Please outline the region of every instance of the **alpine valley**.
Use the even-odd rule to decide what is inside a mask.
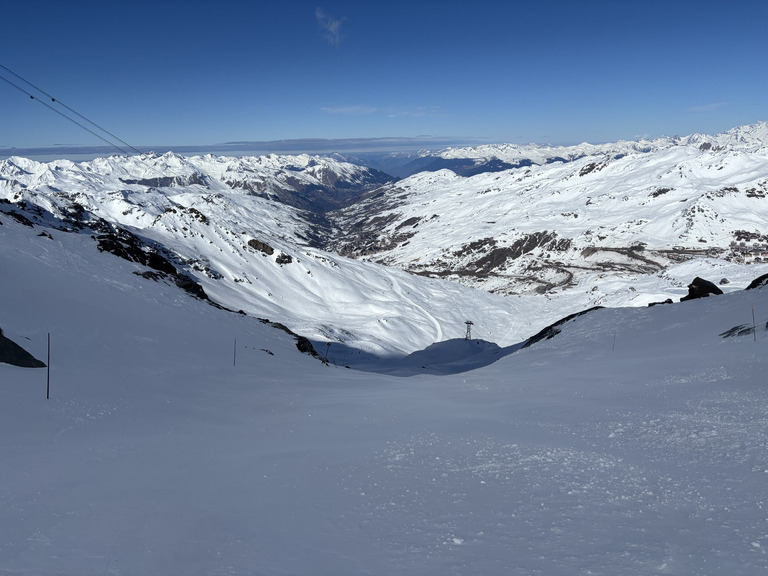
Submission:
[[[717,134],[570,147],[491,145],[377,158],[375,165],[389,167],[400,179],[338,155],[329,156],[185,157],[172,153],[103,158],[79,163],[63,160],[42,163],[15,156],[0,162],[0,220],[11,218],[31,226],[56,249],[58,234],[84,234],[92,238],[93,250],[106,251],[134,262],[145,281],[170,283],[218,306],[275,321],[321,346],[331,342],[353,354],[402,355],[446,339],[464,336],[465,321],[471,320],[477,337],[511,346],[564,316],[596,306],[641,306],[681,298],[697,275],[719,285],[722,290],[740,289],[768,269],[768,123],[760,123]]]
[[[0,574],[110,576],[297,576],[328,574],[341,576],[752,575],[768,574],[768,394],[768,267],[767,262],[768,125],[758,124],[715,135],[563,148],[491,146],[365,159],[387,174],[335,156],[187,157],[170,154],[41,163],[15,156],[0,164]]]

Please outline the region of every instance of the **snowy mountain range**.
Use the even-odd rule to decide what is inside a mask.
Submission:
[[[381,175],[340,160],[305,156],[242,158],[156,156],[42,163],[12,157],[0,167],[0,574],[154,575],[159,574],[370,575],[690,574],[762,574],[768,571],[767,474],[768,267],[759,251],[764,239],[765,148],[760,124],[715,137],[678,139],[630,152],[606,151],[464,177],[446,169],[381,184]],[[22,349],[38,360],[27,368],[8,362],[7,351]],[[679,303],[692,285],[714,295]],[[667,297],[676,302],[649,308],[644,304]],[[449,153],[478,159],[476,148]]]
[[[203,293],[218,305],[281,323],[306,337],[376,353],[406,353],[463,332],[466,318],[473,317],[487,332],[510,339],[509,331],[528,331],[519,320],[509,322],[510,308],[503,298],[456,285],[421,278],[399,270],[345,258],[314,247],[325,240],[327,226],[320,213],[297,209],[287,203],[300,190],[324,189],[341,178],[346,182],[365,182],[372,172],[360,167],[325,159],[305,157],[228,158],[206,157],[185,158],[170,154],[129,158],[114,157],[78,164],[66,161],[39,163],[17,157],[0,162],[0,219],[23,221],[48,238],[54,250],[61,234],[79,233],[92,240],[92,249],[110,252],[136,263],[136,271],[150,281],[160,281],[183,286],[199,296]]]
[[[400,177],[409,176],[422,171],[434,171],[447,168],[460,175],[472,175],[490,171],[498,171],[534,165],[577,160],[584,157],[601,155],[616,156],[640,152],[649,152],[672,146],[691,145],[702,146],[706,149],[738,146],[742,150],[754,150],[764,147],[768,136],[768,123],[763,122],[752,125],[738,127],[716,135],[695,134],[684,137],[666,137],[653,140],[622,141],[597,145],[586,143],[568,146],[541,145],[537,144],[519,145],[507,144],[464,147],[450,147],[439,150],[422,149],[417,151],[404,151],[365,157],[387,172]]]
[[[544,293],[555,300],[581,293],[581,305],[646,304],[666,296],[679,279],[674,270],[679,263],[697,261],[719,282],[744,264],[763,263],[768,257],[768,236],[764,227],[768,217],[768,125],[763,123],[711,137],[698,135],[645,142],[622,142],[600,146],[582,145],[567,148],[500,146],[445,150],[439,157],[445,161],[458,159],[477,167],[496,162],[517,167],[483,172],[467,177],[448,169],[420,173],[373,191],[360,201],[329,215],[342,231],[334,240],[331,247],[339,253],[394,266],[419,274],[450,279],[488,291],[510,294]]]
[[[419,152],[420,159],[453,163],[454,169],[426,170],[400,180],[335,156],[185,157],[174,154],[102,158],[80,164],[65,160],[43,163],[17,157],[0,161],[0,207],[6,215],[27,223],[56,240],[56,233],[84,233],[93,239],[93,247],[134,261],[148,280],[175,283],[224,307],[276,321],[322,345],[326,342],[367,352],[393,354],[410,353],[446,338],[462,336],[466,321],[472,320],[478,334],[503,346],[512,345],[562,317],[596,305],[634,306],[681,298],[696,275],[718,283],[723,290],[738,289],[765,271],[768,260],[768,203],[768,124],[762,123],[716,135],[566,147],[501,145]]]
[[[41,187],[18,192],[31,200],[0,203],[0,349],[10,339],[49,366],[23,369],[0,360],[0,574],[145,576],[161,574],[395,575],[666,574],[764,574],[768,569],[765,484],[768,473],[768,398],[765,393],[768,287],[740,290],[731,282],[725,294],[665,306],[597,309],[571,318],[543,332],[532,345],[503,351],[489,342],[462,339],[465,315],[439,316],[461,305],[470,318],[493,305],[509,327],[532,312],[519,304],[547,297],[504,297],[310,249],[275,239],[272,255],[248,246],[254,235],[234,240],[251,210],[276,213],[267,199],[227,192],[213,181],[149,190],[138,184],[118,184],[123,194],[100,190],[69,200]],[[443,340],[403,359],[363,357],[335,342],[316,350],[330,359],[328,365],[298,351],[296,336],[233,307],[257,309],[258,291],[238,289],[248,282],[216,281],[178,255],[199,248],[224,278],[252,259],[264,281],[301,298],[304,276],[328,284],[309,311],[309,295],[285,305],[275,293],[268,312],[349,323],[384,348],[395,330],[412,348],[429,339]],[[181,290],[184,273],[232,311]],[[265,219],[262,231],[286,235],[304,222]],[[373,331],[357,317],[390,315],[390,330]],[[75,185],[91,178],[83,168],[59,171]],[[52,176],[19,162],[17,177]],[[696,259],[680,264],[688,278],[704,269]],[[228,220],[204,224],[206,212]],[[49,196],[48,209],[31,203]]]

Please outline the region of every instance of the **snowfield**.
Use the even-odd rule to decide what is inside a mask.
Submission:
[[[447,338],[462,336],[466,319],[472,319],[484,337],[511,344],[530,332],[529,316],[517,314],[518,303],[500,296],[416,276],[394,268],[349,259],[312,247],[306,238],[316,233],[317,224],[307,212],[241,188],[232,188],[223,180],[230,170],[238,181],[265,182],[267,196],[282,189],[268,177],[276,168],[276,157],[237,159],[212,157],[187,159],[170,153],[160,156],[102,159],[76,164],[66,161],[40,163],[19,157],[0,162],[0,198],[12,213],[27,207],[25,214],[44,230],[60,228],[75,230],[89,225],[100,230],[86,231],[95,237],[104,233],[104,223],[132,231],[142,239],[146,250],[152,243],[161,247],[177,268],[192,276],[218,304],[253,315],[279,321],[294,331],[318,341],[331,342],[377,354],[402,355]],[[308,157],[278,157],[293,179],[318,169]],[[340,175],[357,167],[325,160]]]
[[[499,358],[495,363],[470,371],[400,377],[324,363],[297,350],[293,337],[254,318],[216,308],[171,285],[137,276],[145,267],[97,251],[88,235],[51,231],[51,237],[0,214],[0,325],[5,335],[45,361],[47,335],[51,333],[50,400],[45,400],[46,370],[0,366],[0,574],[77,575],[360,575],[532,575],[762,574],[768,572],[768,404],[765,375],[768,370],[768,288],[744,291],[732,283],[726,295],[650,308],[599,309],[564,324],[559,335]],[[448,343],[444,364],[460,364],[461,347]],[[689,282],[707,263],[688,262],[681,273]],[[440,364],[435,348],[423,357]],[[720,336],[738,326],[743,335]]]
[[[419,173],[385,186],[352,205],[333,213],[345,232],[336,241],[336,252],[498,293],[546,295],[571,312],[597,304],[615,306],[646,305],[674,286],[667,272],[684,260],[705,258],[742,265],[768,261],[768,238],[763,227],[768,215],[765,199],[768,189],[768,123],[749,127],[750,140],[740,141],[737,130],[711,137],[691,136],[685,139],[562,148],[502,146],[449,150],[446,156],[466,154],[469,159],[485,161],[492,152],[499,160],[534,159],[533,165],[463,177],[448,169]],[[644,289],[628,294],[637,281],[647,284]]]
[[[768,218],[768,123],[757,123],[715,135],[565,147],[499,145],[445,150],[437,160],[479,163],[481,172],[465,177],[446,169],[419,173],[396,182],[385,174],[332,157],[271,155],[258,157],[182,156],[173,153],[103,158],[78,163],[62,160],[43,163],[16,156],[0,161],[0,212],[15,213],[42,229],[80,230],[104,248],[110,233],[132,234],[134,254],[157,253],[221,306],[280,322],[323,347],[330,343],[336,359],[345,364],[369,355],[399,357],[425,349],[433,343],[462,337],[466,320],[474,322],[477,337],[509,348],[561,317],[595,306],[641,306],[684,296],[696,275],[716,283],[726,292],[737,290],[768,270],[768,238],[762,226]]]

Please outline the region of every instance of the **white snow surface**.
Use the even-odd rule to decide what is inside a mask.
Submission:
[[[365,217],[390,222],[378,233],[385,238],[406,234],[408,239],[352,260],[311,247],[309,237],[333,234],[308,213],[273,200],[281,190],[310,188],[336,181],[362,182],[365,169],[345,162],[308,155],[230,158],[211,155],[188,157],[173,154],[102,158],[80,163],[63,160],[41,163],[19,157],[0,161],[0,199],[36,204],[59,218],[80,209],[167,248],[218,304],[281,323],[315,341],[380,355],[403,356],[440,341],[463,337],[464,321],[473,320],[477,337],[509,347],[565,315],[594,306],[640,306],[686,295],[688,285],[697,275],[720,284],[724,291],[738,290],[768,270],[768,238],[763,227],[768,218],[768,123],[757,123],[714,135],[694,135],[645,141],[563,147],[499,145],[445,150],[444,157],[535,161],[532,166],[463,178],[448,170],[418,174],[381,189],[370,201],[383,194],[393,204]],[[537,247],[486,272],[448,275],[452,285],[402,271],[434,276],[451,269],[469,268],[490,251],[489,240],[500,250],[508,249],[537,234],[548,234],[567,244],[566,248]],[[354,223],[366,202],[341,211]],[[267,255],[248,242],[266,242],[274,251]],[[752,235],[743,248],[736,245],[740,234]],[[646,251],[627,254],[628,249],[640,246]]]
[[[349,259],[315,249],[300,240],[314,228],[305,212],[225,184],[224,178],[264,183],[268,194],[276,171],[287,166],[302,168],[291,176],[313,182],[312,172],[342,174],[359,168],[352,165],[306,156],[274,156],[247,158],[230,158],[211,156],[187,158],[170,153],[161,156],[115,157],[76,164],[69,161],[42,163],[15,157],[0,163],[0,197],[16,202],[30,202],[61,218],[77,207],[166,247],[179,261],[189,263],[183,268],[198,280],[212,299],[223,306],[280,322],[308,338],[335,343],[378,354],[401,355],[448,338],[462,336],[466,319],[474,320],[482,337],[509,344],[521,340],[531,330],[529,317],[516,315],[517,303],[486,292],[415,276],[396,269]],[[155,187],[123,181],[177,177],[175,186]],[[270,256],[248,245],[251,241],[266,242],[274,251]],[[206,186],[188,182],[195,174],[206,181]],[[280,265],[278,258],[288,255],[292,262]]]
[[[45,361],[49,333],[51,399],[45,400],[46,370],[0,365],[0,574],[77,575],[465,575],[765,574],[768,570],[768,402],[766,398],[768,291],[764,288],[652,308],[600,309],[565,323],[559,335],[470,372],[402,378],[326,365],[297,351],[291,337],[250,317],[217,309],[166,284],[148,281],[132,273],[142,267],[96,251],[89,236],[52,230],[50,239],[0,214],[0,323],[5,335]],[[736,326],[753,326],[753,312],[757,331],[727,339],[719,335]],[[448,343],[446,362],[456,362],[461,347]],[[439,361],[438,347],[426,355]]]
[[[600,144],[583,143],[576,145],[551,145],[529,144],[525,145],[497,144],[463,147],[450,147],[438,152],[422,151],[421,156],[435,155],[448,159],[473,159],[477,161],[486,161],[494,158],[511,163],[516,163],[522,160],[530,160],[537,164],[542,164],[557,158],[572,160],[587,156],[603,155],[612,156],[665,149],[670,147],[709,144],[715,147],[731,149],[737,148],[742,150],[746,148],[755,151],[765,148],[768,142],[768,122],[758,122],[750,125],[736,127],[716,135],[694,134],[683,137],[664,137],[652,140],[623,141]]]
[[[394,218],[381,232],[381,236],[411,235],[387,249],[351,259],[310,247],[312,235],[328,234],[309,213],[272,200],[280,189],[310,187],[337,180],[360,182],[363,168],[337,160],[305,155],[231,158],[210,155],[185,157],[173,154],[102,158],[80,164],[65,160],[43,163],[16,157],[0,161],[0,199],[34,204],[60,218],[77,209],[125,228],[171,252],[181,270],[195,278],[213,300],[224,306],[281,323],[316,342],[331,342],[335,349],[394,356],[416,352],[436,342],[463,337],[464,321],[474,321],[476,337],[510,347],[565,315],[597,305],[638,306],[684,296],[696,275],[720,284],[724,291],[738,290],[768,270],[768,238],[763,227],[768,218],[768,123],[758,123],[715,135],[567,147],[501,145],[444,151],[458,157],[536,160],[539,165],[463,178],[448,170],[418,174],[381,189],[396,204],[370,218]],[[485,274],[453,274],[449,284],[402,271],[433,275],[449,263],[455,269],[470,266],[488,252],[468,248],[492,239],[502,251],[538,233],[554,234],[569,245],[563,250],[539,246]],[[735,243],[737,231],[752,235],[742,255]],[[267,255],[248,242],[266,242],[274,251]],[[679,263],[679,250],[697,253],[696,258]],[[644,245],[645,252],[628,257],[627,248]],[[651,255],[656,264],[644,266],[642,254]],[[570,161],[544,164],[556,156]],[[352,222],[361,205],[350,208]]]
[[[382,247],[364,252],[360,258],[420,273],[443,276],[466,285],[500,293],[524,295],[542,289],[543,280],[558,287],[547,290],[547,296],[560,312],[574,312],[594,305],[641,306],[670,297],[677,299],[696,275],[718,283],[723,277],[740,289],[765,270],[768,252],[765,224],[768,219],[768,123],[759,123],[712,136],[696,135],[645,142],[627,142],[559,148],[505,145],[448,150],[443,155],[484,161],[493,157],[511,162],[532,158],[532,166],[462,177],[447,169],[434,172],[422,172],[382,188],[378,195],[338,212],[351,222],[366,217],[388,223],[379,230]],[[480,274],[472,267],[492,249],[512,249],[537,233],[555,236],[517,257],[508,256],[501,264]],[[354,251],[357,240],[354,236],[345,249]],[[570,160],[545,163],[554,156]],[[641,247],[631,258],[626,253],[634,247]],[[531,284],[529,277],[539,277],[539,284]],[[565,246],[552,247],[559,239]],[[554,320],[540,309],[538,313]]]

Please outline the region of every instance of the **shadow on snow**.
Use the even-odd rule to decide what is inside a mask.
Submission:
[[[489,365],[523,347],[525,342],[502,348],[495,343],[477,339],[470,340],[462,339],[453,339],[434,344],[403,357],[379,357],[339,343],[333,343],[331,347],[321,341],[313,343],[322,357],[327,357],[329,363],[341,367],[346,367],[361,371],[378,373],[404,377],[422,374],[437,375],[445,375],[461,373]]]

